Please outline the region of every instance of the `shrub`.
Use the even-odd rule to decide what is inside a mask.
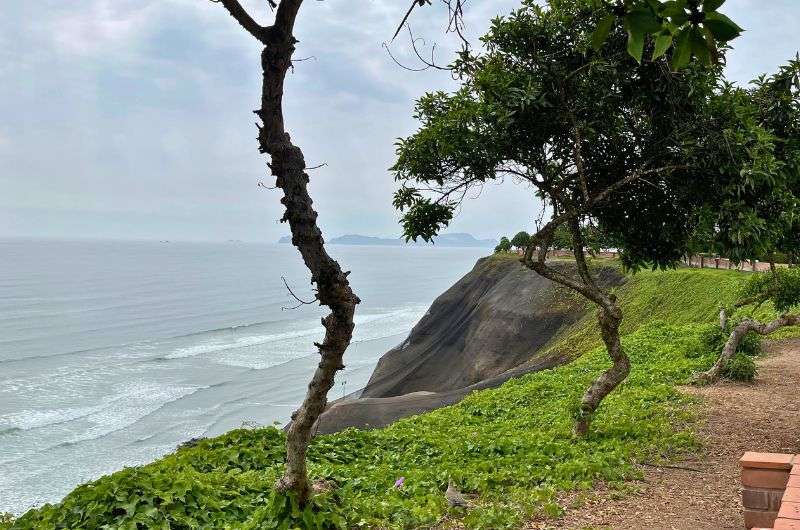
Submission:
[[[757,374],[757,367],[752,357],[739,352],[729,361],[723,375],[730,380],[748,382],[752,382],[755,378]]]
[[[753,357],[760,355],[762,352],[762,340],[760,334],[750,331],[742,339],[737,350],[737,352]]]
[[[793,268],[791,269],[777,269],[775,275],[769,274],[755,274],[741,287],[740,298],[747,298],[760,295],[769,292],[769,298],[778,312],[788,312],[800,306],[800,269]]]
[[[702,353],[713,353],[719,356],[733,329],[740,322],[736,321],[731,321],[724,332],[718,325],[708,326],[701,334],[701,345]],[[755,357],[762,353],[762,348],[761,337],[758,333],[751,331],[746,334],[742,339],[736,352]]]

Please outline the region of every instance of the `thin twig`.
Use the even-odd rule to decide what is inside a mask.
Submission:
[[[298,302],[298,306],[288,307],[281,307],[281,310],[293,310],[297,309],[303,305],[311,305],[318,301],[318,297],[315,296],[314,300],[310,301],[305,301],[299,298],[293,291],[289,286],[286,279],[282,276],[281,278],[286,288],[292,297]]]

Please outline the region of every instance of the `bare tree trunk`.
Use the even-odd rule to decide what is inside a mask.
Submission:
[[[746,334],[752,331],[764,335],[768,335],[785,326],[800,325],[800,314],[796,315],[783,315],[777,319],[765,324],[749,319],[744,320],[734,328],[725,345],[720,356],[714,365],[709,370],[698,375],[696,381],[703,384],[712,383],[718,380],[726,368],[729,361],[735,354],[742,340]]]
[[[283,128],[282,101],[284,78],[291,61],[295,41],[289,25],[276,32],[274,41],[266,46],[262,54],[263,79],[262,106],[258,113],[264,124],[260,131],[259,142],[262,151],[272,156],[271,170],[276,177],[276,185],[284,191],[281,201],[287,209],[282,221],[288,221],[292,234],[292,242],[299,250],[317,288],[317,296],[321,304],[329,307],[332,312],[321,321],[326,330],[323,343],[318,345],[321,360],[314,374],[303,403],[293,416],[293,421],[287,432],[285,474],[277,483],[278,490],[295,492],[301,505],[306,503],[311,493],[306,466],[306,452],[312,436],[312,428],[327,405],[327,393],[332,388],[336,372],[344,368],[341,359],[352,338],[354,310],[359,300],[351,290],[347,277],[337,262],[327,254],[321,232],[316,223],[317,214],[313,209],[307,186],[309,179],[302,151],[291,142],[289,135]],[[278,8],[283,8],[290,3],[284,0]]]
[[[236,0],[221,0],[222,4],[241,26],[265,45],[261,58],[263,73],[261,107],[256,113],[262,121],[258,137],[260,151],[271,156],[269,167],[276,178],[276,186],[284,192],[281,202],[286,209],[281,221],[289,224],[292,235],[292,243],[298,249],[316,287],[319,304],[329,307],[332,312],[321,320],[326,332],[322,344],[317,344],[321,359],[309,385],[305,399],[298,410],[293,414],[286,441],[286,465],[284,475],[275,486],[281,491],[293,492],[302,506],[307,502],[313,492],[307,476],[306,455],[315,423],[327,405],[327,394],[333,385],[336,372],[344,368],[342,363],[343,355],[352,338],[354,312],[359,300],[352,290],[347,279],[349,273],[343,272],[338,262],[328,255],[307,186],[309,179],[303,154],[300,148],[292,143],[290,136],[285,129],[282,105],[285,78],[297,42],[293,35],[294,22],[303,0],[281,0],[277,5],[274,24],[268,27],[260,27]]]

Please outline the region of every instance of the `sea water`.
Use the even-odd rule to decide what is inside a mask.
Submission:
[[[287,291],[287,284],[301,301],[312,302],[315,296],[297,251],[292,246],[273,244],[13,240],[0,240],[0,510],[17,514],[46,502],[57,502],[75,486],[127,466],[143,464],[162,456],[190,438],[216,435],[243,425],[264,425],[286,421],[301,400],[318,359],[313,343],[324,336],[320,319],[326,312],[316,304],[301,304]],[[364,386],[379,356],[402,341],[436,296],[467,272],[488,249],[458,248],[367,247],[330,246],[331,255],[340,260],[362,302],[358,305],[354,341],[345,356],[345,367],[329,397],[333,399]]]

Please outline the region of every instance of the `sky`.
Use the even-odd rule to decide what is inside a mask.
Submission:
[[[281,218],[280,192],[257,186],[275,184],[257,147],[253,110],[260,105],[260,45],[237,25],[220,4],[205,0],[37,0],[33,2],[6,2],[0,29],[0,237],[29,237],[273,241],[289,233]],[[396,65],[381,45],[390,39],[410,2],[393,0],[307,1],[302,7],[295,32],[299,59],[285,87],[286,125],[311,166],[326,164],[311,172],[311,190],[322,228],[329,238],[348,233],[394,237],[401,233],[390,201],[395,187],[391,173],[396,139],[412,133],[417,126],[411,115],[415,98],[428,91],[455,87],[447,71],[410,72]],[[800,50],[800,0],[727,0],[722,10],[747,30],[728,57],[727,77],[742,84],[763,72],[770,72]],[[487,186],[479,197],[466,203],[449,230],[493,238],[530,228],[537,211],[529,189],[508,182]],[[447,13],[435,2],[411,18],[414,33],[437,45],[436,59],[447,64],[457,43],[443,33]],[[470,1],[467,13],[467,32],[473,41],[484,32],[493,16],[510,12],[520,0]],[[400,61],[417,67],[409,54],[409,38],[403,33],[391,46]],[[262,24],[270,23],[266,0],[247,0],[243,3]]]

